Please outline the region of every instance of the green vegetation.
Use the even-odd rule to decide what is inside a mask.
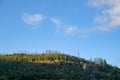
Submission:
[[[59,53],[60,52],[46,52],[48,53],[37,54],[33,54],[19,53],[3,55],[1,53],[0,58],[0,80],[120,80],[120,70],[118,67],[112,66],[106,63],[106,61],[100,58],[95,58],[95,60],[93,61],[89,61],[82,58],[78,58],[73,56],[68,55]]]

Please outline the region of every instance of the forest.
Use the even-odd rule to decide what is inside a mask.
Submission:
[[[50,52],[41,53],[37,54],[39,53],[34,54],[36,53],[22,53],[4,54],[0,54],[0,80],[120,80],[120,68],[111,65],[106,62],[107,61],[101,58],[96,58],[93,60],[85,60],[84,58],[73,56],[66,54],[61,53],[56,51],[48,51]]]

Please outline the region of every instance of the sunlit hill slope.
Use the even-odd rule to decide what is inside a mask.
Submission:
[[[71,56],[66,54],[62,54],[58,52],[50,52],[46,53],[38,54],[18,53],[3,55],[1,53],[0,58],[0,80],[120,80],[120,69],[117,67],[107,64],[107,62],[103,59],[99,58],[95,58],[93,62],[93,60],[86,60],[82,58],[74,57],[76,56]]]

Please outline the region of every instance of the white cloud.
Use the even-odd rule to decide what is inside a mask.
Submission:
[[[41,14],[38,13],[33,15],[27,13],[23,13],[25,14],[22,16],[23,21],[28,24],[32,25],[36,25],[40,23],[44,18]]]
[[[52,17],[51,20],[53,23],[59,26],[61,25],[60,19],[59,21],[57,18]]]
[[[69,25],[65,26],[63,30],[66,35],[75,36],[80,38],[84,38],[84,39],[88,37],[90,34],[92,30],[93,29],[84,28],[80,28],[80,26],[72,25]]]
[[[64,24],[58,19],[53,17],[50,19],[53,23],[53,25],[54,23],[56,27],[56,31],[59,32],[64,33],[66,35],[72,36],[76,36],[82,38],[86,38],[87,37],[89,33],[89,29],[80,29],[80,27],[75,25],[72,25]]]
[[[119,4],[120,0],[89,0],[88,4],[91,6],[98,7],[105,5],[110,5]]]
[[[51,20],[56,26],[56,30],[57,32],[61,29],[62,25],[60,20],[56,18],[52,17]]]
[[[63,32],[68,35],[74,35],[78,32],[79,28],[76,26],[75,26],[64,24],[58,19],[53,17],[52,16],[51,20],[56,26],[56,31],[59,32]]]
[[[96,28],[96,30],[103,31],[110,31],[115,29],[119,27],[120,27],[120,21],[119,23],[120,19],[120,4],[119,6],[120,0],[89,0],[89,4],[97,8],[100,7],[104,7],[104,9],[102,9],[101,14],[100,16],[97,16],[96,15],[95,20],[97,24],[97,26],[100,26]]]
[[[90,33],[97,31],[111,31],[120,27],[120,21],[119,23],[120,19],[120,4],[119,6],[120,0],[89,0],[88,4],[91,6],[95,7],[96,8],[101,8],[99,9],[100,11],[99,16],[97,13],[97,17],[96,15],[94,19],[95,25],[95,27],[84,29],[83,27],[82,29],[78,26],[74,25],[74,26],[70,24],[71,25],[63,24],[59,19],[55,18],[51,18],[51,21],[56,25],[57,31],[63,32],[68,35],[73,35],[81,37],[89,37],[87,36],[91,34]]]
[[[72,26],[70,25],[65,28],[65,33],[69,35],[77,35],[75,34],[79,33],[79,28],[76,26]]]

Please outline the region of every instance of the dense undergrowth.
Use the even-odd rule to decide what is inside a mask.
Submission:
[[[58,53],[52,52],[54,53],[33,54],[19,53],[3,55],[1,53],[0,58],[0,80],[120,80],[120,70],[118,67],[112,66],[108,64],[107,64],[105,60],[100,58],[97,58],[93,61],[89,60],[85,60],[85,59],[72,56],[64,54]]]

